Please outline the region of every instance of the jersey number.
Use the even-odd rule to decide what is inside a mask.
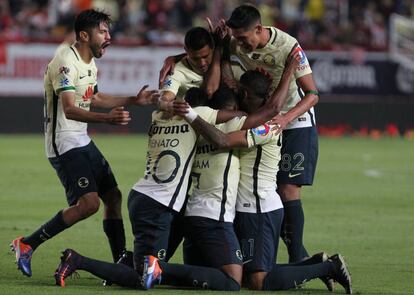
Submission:
[[[152,175],[156,183],[167,183],[172,182],[175,178],[180,167],[181,163],[181,161],[179,156],[176,152],[169,150],[165,151],[163,151],[160,153],[155,161],[153,168]],[[166,179],[160,179],[157,175],[157,171],[159,163],[162,158],[163,158],[168,156],[173,157],[175,161],[175,167],[170,176]]]
[[[305,159],[303,153],[296,153],[293,157],[293,161],[297,163],[295,164],[292,169],[293,162],[292,164],[292,157],[288,154],[283,154],[281,158],[280,165],[280,169],[283,171],[301,171],[305,169],[302,165]]]

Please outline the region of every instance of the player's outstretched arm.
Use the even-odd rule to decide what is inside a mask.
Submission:
[[[230,33],[222,23],[215,28],[213,26],[210,19],[207,17],[206,19],[208,24],[210,33],[213,37],[215,46],[214,49],[212,63],[211,63],[203,81],[202,88],[204,88],[209,98],[212,96],[215,91],[219,88],[221,80],[221,76],[222,68],[221,70],[222,52],[224,51],[228,52],[228,48],[230,39]]]
[[[107,123],[119,125],[127,125],[131,119],[128,111],[124,111],[123,107],[117,107],[113,109],[108,113],[101,113],[88,111],[75,106],[75,92],[66,91],[59,94],[62,104],[63,110],[67,119],[89,123],[87,122]]]
[[[295,119],[311,109],[315,105],[316,105],[319,100],[319,94],[316,87],[312,74],[308,74],[297,79],[297,82],[300,88],[304,91],[305,95],[297,104],[284,115],[279,114],[272,119],[272,124],[279,126],[282,131],[286,126],[288,124]]]
[[[187,122],[191,125],[193,129],[205,139],[220,149],[227,149],[237,147],[247,147],[248,143],[246,137],[246,130],[242,130],[233,132],[227,134],[223,132],[207,122],[199,116],[190,108],[189,112],[184,116]]]
[[[143,106],[155,104],[157,103],[160,96],[157,90],[146,90],[148,87],[148,85],[144,85],[140,90],[136,96],[114,96],[100,92],[98,92],[93,96],[92,101],[92,106],[102,108],[112,108],[122,106],[132,105]]]

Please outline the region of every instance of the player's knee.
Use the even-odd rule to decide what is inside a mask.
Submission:
[[[82,219],[86,218],[96,213],[99,209],[100,204],[100,200],[97,194],[98,193],[89,193],[80,198],[80,199],[77,205]]]

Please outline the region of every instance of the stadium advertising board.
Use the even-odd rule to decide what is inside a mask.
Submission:
[[[414,70],[394,62],[386,54],[355,52],[348,53],[320,52],[308,52],[308,57],[312,66],[316,82],[321,93],[333,94],[384,95],[408,96],[414,94]],[[138,90],[143,84],[148,84],[153,88],[158,86],[158,73],[166,56],[182,52],[182,48],[156,47],[122,47],[112,46],[107,52],[103,58],[97,60],[99,89],[105,92],[122,95],[130,95]],[[52,57],[56,49],[56,44],[5,44],[0,52],[0,96],[43,96],[43,74],[47,64]]]
[[[391,61],[387,53],[367,53],[357,52],[340,53],[330,52],[313,52],[308,55],[312,68],[314,78],[320,92],[328,94],[337,94],[378,95],[383,96],[392,95],[401,96],[414,95],[414,69],[411,69],[407,66]]]

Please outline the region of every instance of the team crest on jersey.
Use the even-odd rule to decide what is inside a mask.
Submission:
[[[59,73],[68,74],[70,71],[71,70],[67,67],[63,66],[59,68]]]
[[[89,183],[89,181],[86,177],[82,177],[78,179],[78,186],[82,188],[84,188],[88,187]]]
[[[61,77],[60,83],[60,87],[63,87],[69,85],[69,80],[67,78],[63,77],[62,79]]]
[[[163,260],[165,259],[166,255],[166,250],[164,249],[160,249],[157,254],[158,258],[158,259]]]
[[[266,65],[274,66],[276,63],[275,58],[272,56],[274,55],[268,54],[264,56],[263,60]]]
[[[270,126],[268,124],[265,124],[261,125],[257,127],[252,129],[252,132],[256,135],[261,136],[265,136],[269,133],[270,129]]]
[[[307,59],[305,54],[303,50],[300,46],[297,46],[294,50],[295,54],[297,52],[299,54],[300,58],[299,64],[302,65],[306,64],[307,63]]]

